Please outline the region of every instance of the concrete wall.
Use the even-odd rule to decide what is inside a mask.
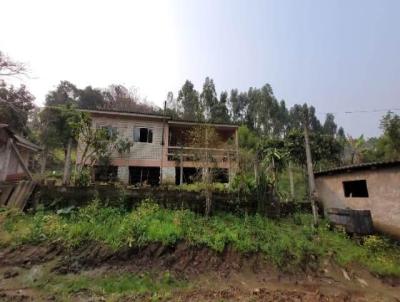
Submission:
[[[378,230],[400,238],[400,167],[385,168],[361,171],[355,171],[334,175],[316,176],[316,187],[318,196],[323,203],[325,212],[327,208],[347,208],[363,210],[370,210],[373,217],[374,227]],[[351,181],[353,180],[366,180],[369,197],[364,198],[358,197],[345,197],[342,181]]]

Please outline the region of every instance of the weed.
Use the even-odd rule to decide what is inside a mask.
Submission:
[[[67,215],[40,211],[35,214],[20,214],[4,212],[0,213],[1,222],[0,245],[28,243],[36,244],[45,241],[59,241],[67,247],[74,247],[93,242],[104,244],[116,250],[128,246],[142,246],[154,242],[160,242],[166,245],[173,245],[182,240],[192,245],[206,246],[220,253],[229,245],[242,253],[261,252],[273,263],[283,269],[297,269],[325,257],[331,257],[338,263],[344,266],[358,262],[377,274],[400,276],[400,247],[379,236],[366,237],[363,244],[351,240],[345,233],[329,230],[327,222],[323,222],[316,229],[311,226],[312,217],[308,214],[296,214],[285,219],[273,220],[257,215],[240,217],[229,214],[218,214],[207,219],[188,210],[173,210],[163,209],[148,199],[136,209],[129,212],[117,208],[102,207],[96,201],[89,205],[71,212]]]

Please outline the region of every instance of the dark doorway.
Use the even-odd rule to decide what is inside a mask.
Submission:
[[[101,181],[105,182],[112,181],[116,181],[117,179],[118,171],[118,167],[116,166],[95,166],[94,172],[95,174],[95,181]]]
[[[158,167],[129,167],[130,184],[142,186],[144,185],[157,186],[160,184],[160,168]]]
[[[201,180],[201,173],[199,173],[199,170],[195,168],[183,168],[183,183],[191,184],[199,180],[199,177]],[[179,185],[180,183],[180,168],[178,167],[176,167],[176,185]]]
[[[369,197],[366,180],[357,180],[355,181],[344,181],[343,183],[344,193],[345,197]]]
[[[214,182],[224,183],[228,183],[229,181],[229,173],[228,169],[218,168],[212,169],[213,177]]]

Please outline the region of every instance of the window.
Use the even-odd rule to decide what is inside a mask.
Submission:
[[[133,135],[134,137],[134,142],[138,142],[151,143],[153,142],[153,130],[148,128],[135,128],[134,131]]]
[[[108,138],[112,138],[117,136],[118,132],[117,134],[117,128],[110,126],[102,126],[101,129],[103,129],[107,132],[108,136]]]
[[[369,197],[368,192],[366,180],[358,180],[354,181],[344,181],[343,183],[344,193],[345,197]]]

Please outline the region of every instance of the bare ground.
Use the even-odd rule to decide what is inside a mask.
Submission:
[[[129,273],[140,274],[145,272],[162,273],[168,271],[177,279],[186,280],[188,287],[175,289],[170,296],[163,298],[168,301],[371,301],[400,301],[400,280],[391,278],[379,278],[356,266],[344,268],[339,267],[327,258],[318,266],[313,258],[296,272],[282,272],[269,263],[259,254],[242,254],[228,248],[222,253],[217,253],[206,248],[189,246],[183,242],[175,246],[165,246],[161,244],[152,244],[142,248],[127,248],[114,252],[109,248],[96,244],[88,244],[78,249],[68,250],[56,244],[35,246],[26,245],[15,248],[0,249],[0,301],[60,301],[60,297],[33,286],[34,281],[46,272],[50,276],[73,275],[99,276],[112,273]],[[88,290],[74,293],[67,300],[76,301],[107,301],[108,297]],[[155,301],[151,292],[118,297],[117,301]]]

